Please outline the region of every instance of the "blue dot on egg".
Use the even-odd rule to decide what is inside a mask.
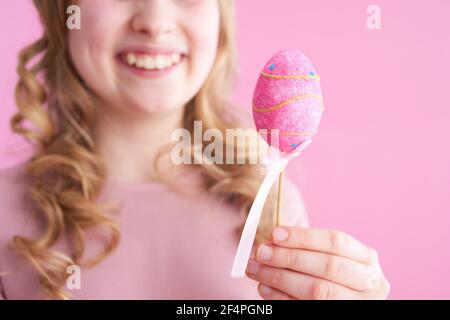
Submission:
[[[276,65],[277,64],[272,63],[269,67],[269,70],[272,71],[275,69]]]
[[[296,148],[302,143],[293,144],[295,143],[291,144],[291,147],[295,149]]]
[[[309,73],[311,76],[315,76],[315,72],[314,71],[310,71]]]

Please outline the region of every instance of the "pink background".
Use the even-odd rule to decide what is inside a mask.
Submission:
[[[268,58],[279,48],[297,47],[306,53],[321,76],[326,110],[319,132],[312,145],[301,157],[289,165],[288,173],[301,188],[312,223],[316,227],[338,228],[351,234],[368,244],[378,249],[383,268],[392,286],[390,298],[396,299],[421,298],[450,298],[450,141],[450,1],[442,0],[414,1],[405,0],[381,1],[348,0],[342,1],[247,0],[238,2],[238,38],[241,66],[241,74],[236,93],[236,99],[240,104],[249,106],[258,73]],[[16,57],[18,49],[40,34],[37,20],[28,0],[0,1],[0,31],[2,42],[0,55],[0,167],[12,165],[26,156],[26,150],[10,132],[8,122],[14,109],[13,89],[16,78],[15,73]],[[382,12],[382,30],[370,32],[366,27],[366,7],[371,4],[380,5]]]

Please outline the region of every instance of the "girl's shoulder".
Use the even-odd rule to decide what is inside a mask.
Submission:
[[[26,173],[26,163],[21,163],[14,166],[9,167],[5,168],[0,168],[0,201],[1,205],[0,209],[3,213],[5,210],[5,204],[10,204],[18,199],[20,200],[28,184],[28,177]]]
[[[26,164],[27,163],[23,162],[12,166],[0,168],[0,184],[2,185],[3,183],[11,181],[25,177],[26,168]]]
[[[4,293],[7,289],[1,287],[7,283],[9,275],[17,270],[20,265],[21,259],[12,248],[11,243],[15,235],[23,235],[27,236],[32,234],[28,231],[36,229],[36,225],[32,220],[32,216],[27,196],[28,178],[26,174],[26,163],[20,164],[6,168],[0,168],[0,299],[5,298]]]
[[[27,217],[30,217],[29,204],[27,194],[28,178],[26,174],[26,163],[22,163],[11,167],[0,169],[0,261],[1,257],[2,248],[14,235],[23,230],[27,221]]]

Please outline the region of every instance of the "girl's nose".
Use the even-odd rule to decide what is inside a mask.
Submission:
[[[172,32],[175,27],[175,13],[170,1],[164,0],[139,0],[135,2],[136,4],[136,10],[131,22],[131,26],[134,31],[147,34],[153,38],[158,38],[165,34]]]

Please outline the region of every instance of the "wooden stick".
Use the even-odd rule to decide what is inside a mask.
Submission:
[[[276,225],[277,227],[281,225],[281,217],[283,209],[283,190],[284,174],[284,170],[280,173],[278,181],[278,195],[277,206]]]

